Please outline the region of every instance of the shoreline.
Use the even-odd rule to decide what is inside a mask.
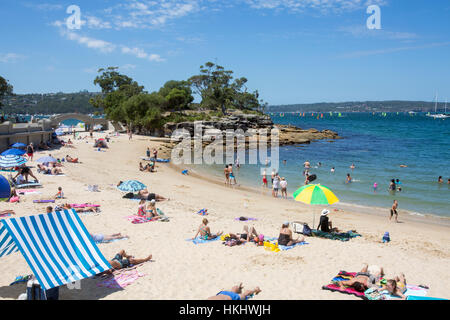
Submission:
[[[450,228],[450,217],[445,217],[428,213],[421,213],[400,209],[398,211],[401,219],[410,222],[421,223],[429,225],[437,225]],[[339,203],[329,206],[330,207],[352,212],[356,214],[363,214],[376,215],[380,217],[388,217],[389,212],[389,208],[365,205],[361,205],[345,202],[339,202]],[[199,172],[190,168],[189,171],[190,171],[189,176],[218,185],[225,186],[222,180],[212,174],[209,174],[205,172]],[[269,188],[264,189],[246,184],[238,184],[238,187],[232,187],[231,189],[255,193],[269,198],[273,198],[270,193],[271,189]],[[172,169],[181,171],[183,168],[170,162],[170,166]],[[292,196],[288,196],[288,199],[283,199],[279,197],[272,200],[283,200],[293,202]],[[317,206],[321,208],[325,208],[325,206]]]

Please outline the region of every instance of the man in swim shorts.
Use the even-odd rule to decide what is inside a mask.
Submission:
[[[137,259],[132,256],[126,254],[125,250],[121,250],[112,260],[108,261],[112,267],[112,269],[108,270],[110,272],[114,270],[118,270],[143,263],[151,260],[152,256],[153,255],[149,255],[147,258],[141,259]]]
[[[398,224],[398,214],[397,210],[398,206],[398,201],[396,200],[394,200],[394,202],[391,208],[390,212],[390,216],[389,220],[391,220],[393,215],[395,214],[395,220]]]

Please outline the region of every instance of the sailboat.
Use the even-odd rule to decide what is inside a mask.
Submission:
[[[450,117],[450,115],[447,115],[446,112],[446,106],[447,102],[446,100],[445,107],[445,111],[444,115],[443,113],[438,114],[437,111],[437,101],[438,97],[436,92],[435,112],[434,114],[428,114],[425,116],[431,117],[435,119],[445,119]]]

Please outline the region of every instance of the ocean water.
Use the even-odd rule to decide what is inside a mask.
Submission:
[[[319,177],[312,183],[319,183],[332,189],[342,202],[366,206],[390,207],[394,199],[399,200],[399,208],[420,214],[429,214],[450,217],[450,186],[446,183],[450,176],[450,119],[438,120],[419,114],[412,115],[392,113],[387,115],[367,113],[346,113],[340,117],[336,114],[324,113],[322,118],[317,119],[317,113],[312,116],[310,112],[303,117],[298,114],[271,115],[274,122],[280,124],[291,124],[305,129],[312,128],[320,130],[329,129],[337,132],[343,138],[332,142],[325,140],[317,141],[310,144],[280,147],[280,161],[279,174],[288,180],[288,195],[292,196],[293,192],[304,184],[303,163],[308,159],[313,167],[309,172]],[[259,169],[265,167],[265,160],[258,165],[244,164],[244,159],[239,159],[242,165],[240,170],[234,170],[239,184],[260,187],[263,182]],[[190,168],[223,178],[223,165],[197,165]],[[400,179],[402,192],[389,193],[388,188],[391,179]],[[347,172],[354,178],[352,184],[344,184]],[[440,175],[444,178],[444,184],[436,183]],[[373,186],[376,181],[378,188],[375,193]],[[350,167],[353,162],[356,168],[352,171]],[[270,170],[267,170],[269,183],[270,186]],[[334,174],[329,170],[335,166]],[[408,165],[402,169],[400,165]],[[286,160],[285,166],[281,160]],[[317,166],[318,161],[323,165]]]

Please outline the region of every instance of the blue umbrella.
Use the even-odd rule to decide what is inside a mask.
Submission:
[[[1,156],[13,155],[20,156],[24,155],[26,152],[26,151],[18,149],[12,148],[7,150],[2,153],[1,152]]]
[[[136,192],[147,188],[144,184],[138,181],[134,180],[127,180],[129,181],[122,182],[118,187],[119,190],[126,192]]]
[[[10,185],[8,181],[4,176],[0,175],[0,201],[5,201],[9,199],[11,195],[11,189]]]
[[[8,155],[4,156],[0,156],[0,167],[3,168],[8,168],[21,166],[21,165],[26,163],[27,161],[26,159],[20,156],[16,155]]]
[[[13,148],[18,148],[16,149],[25,148],[26,146],[28,146],[22,143],[16,143],[10,146]]]
[[[42,163],[56,163],[57,161],[58,160],[50,156],[45,156],[47,157],[43,157],[37,160],[37,162]]]

